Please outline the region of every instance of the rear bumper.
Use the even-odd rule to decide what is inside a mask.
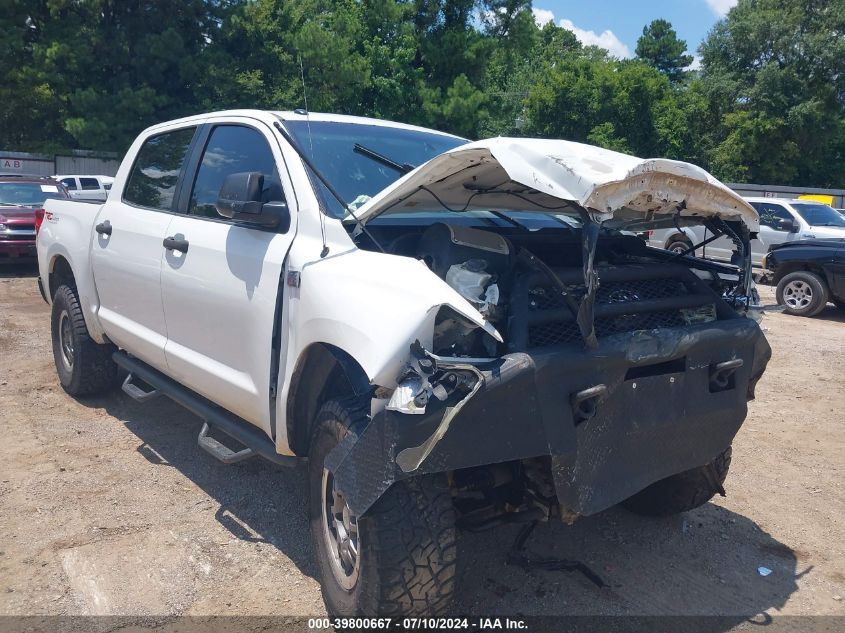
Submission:
[[[654,482],[678,472],[706,464],[731,444],[747,413],[747,402],[772,353],[757,324],[749,319],[735,318],[687,327],[633,332],[601,339],[598,347],[589,351],[577,346],[547,348],[539,352],[509,354],[488,365],[477,365],[484,377],[483,385],[452,420],[448,430],[416,471],[406,473],[396,464],[396,456],[405,448],[418,446],[433,434],[445,414],[445,405],[432,399],[424,415],[412,415],[386,410],[374,416],[367,426],[348,436],[327,458],[327,465],[335,474],[335,485],[342,490],[352,511],[362,515],[394,482],[410,476],[549,455],[558,498],[564,508],[580,515],[594,514],[620,502]],[[572,395],[599,384],[606,387],[592,417],[584,420],[573,407]],[[715,364],[742,359],[725,388],[712,386]]]
[[[0,262],[4,259],[33,259],[37,257],[36,247],[36,243],[34,239],[31,240],[0,240]]]

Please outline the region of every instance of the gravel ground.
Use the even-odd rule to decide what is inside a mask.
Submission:
[[[0,269],[0,531],[0,615],[48,614],[183,615],[323,615],[307,527],[304,473],[255,460],[232,466],[221,465],[195,446],[201,421],[167,400],[141,406],[120,393],[77,401],[64,394],[56,379],[50,346],[49,310],[39,297],[31,268]],[[732,469],[726,484],[728,495],[683,516],[660,520],[641,518],[616,508],[567,526],[558,523],[539,526],[527,545],[534,554],[583,560],[609,584],[600,590],[581,574],[513,568],[504,560],[517,528],[461,536],[459,612],[489,614],[695,614],[737,616],[744,614],[845,615],[845,494],[845,415],[845,314],[830,306],[817,319],[774,314],[764,320],[774,355],[734,446]],[[772,574],[761,577],[758,567],[770,568]],[[772,302],[770,288],[762,292]]]

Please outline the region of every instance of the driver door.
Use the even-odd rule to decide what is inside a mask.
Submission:
[[[760,230],[757,239],[751,242],[752,250],[752,261],[754,265],[761,266],[762,258],[771,246],[795,239],[797,234],[782,226],[782,220],[797,221],[790,212],[782,204],[756,202],[752,204],[758,212],[760,217]]]
[[[265,190],[270,198],[293,204],[289,183],[280,181],[280,174],[286,174],[278,142],[265,124],[249,119],[237,120],[227,117],[224,122],[206,124],[193,161],[195,168],[186,178],[184,206],[168,228],[168,234],[181,249],[171,247],[164,255],[161,278],[163,304],[168,336],[165,352],[169,372],[176,380],[237,415],[273,434],[270,413],[271,350],[274,321],[282,315],[277,302],[285,259],[296,230],[296,210],[291,208],[291,227],[284,233],[223,218],[216,211],[215,203],[225,178],[233,173],[260,172],[264,175]]]

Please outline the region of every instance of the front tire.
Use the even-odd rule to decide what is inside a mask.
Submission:
[[[685,471],[656,482],[622,503],[623,507],[637,514],[648,516],[662,517],[674,515],[694,509],[706,503],[715,495],[719,488],[714,485],[714,476],[720,488],[726,479],[731,460],[731,447],[729,447],[708,465]]]
[[[779,304],[786,305],[786,313],[799,316],[812,317],[821,312],[826,306],[828,299],[828,290],[824,281],[819,275],[809,271],[798,271],[785,275],[778,283],[776,290],[776,297]]]
[[[116,386],[120,376],[120,369],[111,357],[115,349],[113,345],[98,344],[89,335],[75,289],[63,284],[57,290],[53,299],[51,318],[52,345],[55,364],[61,385],[66,392],[73,396],[85,396],[104,392]]]
[[[354,424],[365,419],[367,407],[332,401],[322,407],[316,418],[309,456],[309,491],[311,532],[315,550],[321,587],[327,611],[332,617],[371,616],[439,616],[448,610],[454,589],[456,566],[456,539],[455,514],[445,475],[426,475],[394,483],[360,520],[350,513],[340,493],[334,489],[333,477],[324,467],[325,456],[347,435]]]

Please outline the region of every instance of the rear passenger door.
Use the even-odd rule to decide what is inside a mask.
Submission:
[[[277,306],[283,267],[296,227],[294,200],[283,164],[280,148],[269,127],[255,119],[227,119],[205,125],[197,144],[185,184],[180,211],[168,229],[168,235],[185,243],[186,251],[166,251],[161,273],[162,295],[168,335],[165,351],[169,374],[183,384],[273,435],[270,413],[271,344],[274,324],[281,314]],[[229,174],[260,171],[264,176],[264,201],[286,201],[291,208],[291,227],[283,233],[233,221],[218,215],[215,205],[224,180]]]
[[[160,283],[162,261],[166,252],[163,243],[176,206],[179,178],[189,153],[197,126],[179,128],[146,137],[129,151],[137,153],[120,196],[112,196],[103,206],[92,228],[92,264],[99,300],[98,315],[106,333],[112,341],[158,369],[166,371],[164,348],[167,337]]]

